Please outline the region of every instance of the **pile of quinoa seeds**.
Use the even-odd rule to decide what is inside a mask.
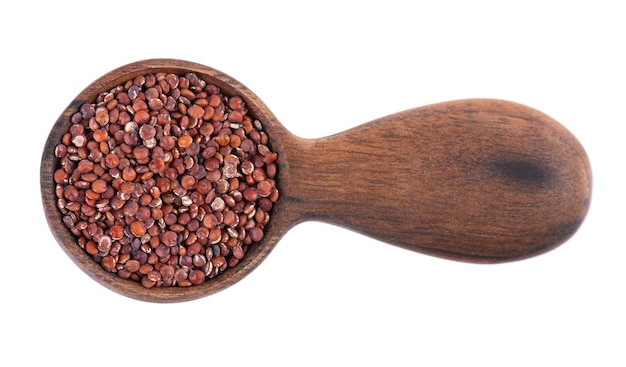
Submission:
[[[280,196],[275,181],[277,154],[271,150],[261,122],[249,116],[244,100],[239,96],[224,95],[218,87],[208,83],[193,73],[183,74],[157,73],[140,76],[99,95],[94,103],[83,104],[71,118],[70,127],[54,150],[59,167],[54,173],[58,206],[64,223],[76,237],[78,245],[108,272],[139,282],[145,287],[187,286],[200,284],[234,266],[245,256],[247,249],[263,239],[273,206]]]

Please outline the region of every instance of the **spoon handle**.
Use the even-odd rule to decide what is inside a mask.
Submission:
[[[571,237],[581,224],[588,210],[591,192],[591,170],[585,151],[573,135],[557,122],[540,112],[518,104],[496,100],[477,99],[448,102],[409,110],[378,119],[336,135],[314,140],[296,139],[291,147],[286,147],[290,184],[285,196],[296,213],[299,221],[316,220],[335,224],[400,247],[427,254],[450,259],[483,263],[502,262],[526,258],[551,250]]]

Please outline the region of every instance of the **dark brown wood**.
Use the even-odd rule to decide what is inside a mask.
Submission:
[[[588,209],[591,189],[590,170],[585,153],[574,137],[559,124],[545,115],[521,105],[495,100],[466,100],[445,103],[419,108],[388,116],[334,136],[312,141],[300,141],[286,149],[291,179],[286,191],[290,206],[305,220],[313,219],[338,224],[386,242],[419,252],[451,259],[485,263],[522,259],[548,251],[568,239],[580,225]]]
[[[115,70],[92,83],[66,109],[53,127],[43,152],[41,167],[41,190],[48,223],[58,243],[76,264],[99,283],[126,296],[153,302],[185,301],[209,295],[236,283],[258,266],[291,227],[303,221],[317,220],[345,227],[393,245],[426,254],[456,260],[484,263],[502,262],[523,259],[551,250],[571,237],[581,224],[589,208],[591,191],[591,172],[586,154],[574,136],[558,123],[544,114],[519,104],[495,100],[466,100],[449,102],[413,109],[382,118],[335,135],[315,140],[301,139],[288,132],[258,97],[236,80],[214,69],[185,61],[159,59],[134,63]],[[56,204],[52,175],[55,168],[53,150],[68,126],[70,117],[83,102],[93,100],[97,94],[136,76],[155,71],[182,73],[192,71],[221,87],[227,94],[239,94],[245,99],[251,113],[263,122],[273,149],[279,154],[277,183],[282,195],[276,206],[264,240],[251,248],[239,266],[202,285],[185,288],[149,289],[106,272],[78,247],[74,238],[62,223]]]

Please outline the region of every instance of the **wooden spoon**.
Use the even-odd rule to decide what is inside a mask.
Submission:
[[[498,100],[476,99],[447,102],[409,110],[378,119],[333,136],[310,140],[297,137],[284,128],[261,100],[247,88],[230,76],[203,65],[179,60],[158,59],[138,62],[121,67],[99,78],[78,95],[61,115],[53,127],[44,148],[41,165],[41,187],[43,203],[50,228],[58,243],[77,265],[99,283],[121,294],[144,301],[163,302],[187,301],[215,293],[242,279],[260,264],[289,229],[300,222],[314,220],[338,225],[390,244],[425,254],[456,260],[481,263],[494,263],[523,259],[549,251],[570,238],[580,226],[589,208],[591,191],[591,172],[586,153],[574,136],[561,125],[544,114],[522,105]],[[122,279],[104,270],[76,244],[76,239],[62,222],[62,217],[56,206],[53,173],[58,166],[53,151],[70,125],[70,118],[84,102],[93,102],[98,94],[137,76],[157,72],[185,73],[194,72],[203,79],[220,87],[225,94],[242,96],[252,116],[262,121],[269,136],[272,149],[279,154],[277,183],[281,196],[275,206],[263,240],[249,249],[244,258],[237,266],[200,285],[188,287],[169,287],[146,289],[136,282]]]

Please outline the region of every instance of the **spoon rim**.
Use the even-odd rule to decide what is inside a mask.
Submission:
[[[52,127],[45,143],[41,159],[40,174],[40,184],[43,207],[49,228],[58,244],[76,265],[94,280],[109,289],[119,294],[142,301],[162,303],[190,301],[211,295],[223,290],[238,282],[260,265],[281,238],[292,225],[287,212],[282,209],[285,200],[281,198],[276,202],[271,213],[272,217],[265,229],[265,236],[263,240],[251,246],[237,265],[200,284],[187,287],[175,286],[146,288],[136,281],[120,278],[117,274],[106,271],[88,254],[77,244],[77,239],[63,223],[63,215],[57,206],[53,173],[61,166],[54,154],[54,148],[61,142],[61,138],[69,129],[71,116],[78,111],[82,104],[94,102],[98,95],[139,76],[159,72],[173,73],[177,75],[193,72],[200,78],[219,87],[225,95],[233,96],[238,95],[243,98],[251,116],[261,121],[270,141],[269,146],[278,154],[276,184],[280,193],[288,180],[282,140],[290,135],[263,102],[249,89],[232,77],[216,69],[198,63],[176,59],[147,59],[121,66],[99,77],[81,91],[64,110]]]

